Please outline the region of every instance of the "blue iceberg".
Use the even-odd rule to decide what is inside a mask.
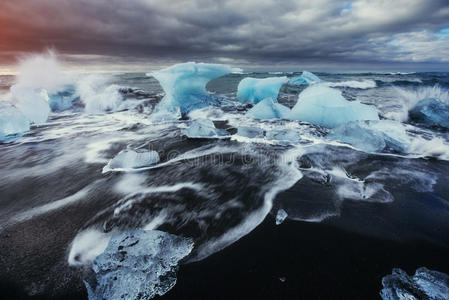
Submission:
[[[237,97],[241,102],[250,103],[257,103],[267,98],[270,98],[276,101],[278,96],[279,91],[282,85],[288,82],[288,77],[282,77],[256,78],[247,77],[240,81],[237,92]]]
[[[266,98],[258,103],[247,112],[246,115],[255,119],[264,119],[285,118],[290,112],[289,108],[274,101],[270,98]]]
[[[47,91],[44,89],[35,89],[20,85],[21,84],[17,84],[10,87],[11,94],[15,105],[29,121],[30,123],[39,124],[45,123],[47,120],[50,112],[49,101],[49,97]]]
[[[215,138],[226,135],[226,132],[223,130],[217,129],[212,121],[207,119],[196,119],[198,120],[194,120],[190,126],[182,131],[183,134],[190,138]]]
[[[327,136],[328,139],[338,141],[349,144],[363,151],[370,152],[380,152],[387,148],[387,149],[399,152],[404,152],[408,142],[408,138],[404,127],[398,122],[387,120],[381,120],[377,121],[358,121],[346,123],[332,129]]]
[[[297,103],[292,109],[287,118],[293,120],[303,121],[330,128],[333,128],[345,123],[358,120],[379,120],[379,118],[376,107],[363,104],[357,101],[349,101],[344,98],[339,90],[328,87],[322,84],[316,84],[308,87],[299,95]]]
[[[156,113],[163,111],[175,111],[178,107],[181,113],[185,114],[195,109],[201,108],[210,104],[217,100],[206,91],[206,84],[211,80],[233,72],[239,71],[239,69],[232,68],[224,65],[188,62],[174,65],[165,69],[150,73],[160,84],[165,92],[165,95],[156,108]]]
[[[304,70],[301,76],[294,77],[290,79],[289,84],[291,85],[295,85],[312,84],[322,82],[322,81],[319,77],[312,73]]]
[[[27,118],[15,107],[8,103],[4,101],[0,101],[0,141],[6,141],[9,137],[28,131],[30,128],[30,124]]]
[[[416,122],[422,125],[427,126],[439,126],[449,128],[449,105],[437,99],[433,98],[427,98],[419,101],[409,112],[409,117]]]
[[[106,299],[111,300],[127,299],[132,300],[152,298],[157,295],[163,295],[176,284],[176,274],[179,261],[189,255],[194,245],[191,239],[180,237],[160,231],[152,230],[148,231],[142,230],[134,230],[121,233],[113,236],[104,252],[96,258],[93,264],[94,275],[89,276],[84,280],[90,300]]]
[[[427,269],[427,268],[422,267],[417,269],[414,275],[410,276],[404,271],[397,268],[393,269],[392,274],[386,276],[382,278],[382,282],[383,288],[380,293],[383,300],[419,299],[422,300],[440,300],[449,299],[449,275],[440,272]]]
[[[140,168],[152,165],[158,163],[160,159],[159,154],[155,151],[138,151],[127,149],[119,152],[114,158],[110,160],[108,164],[104,167],[103,172],[106,172],[110,170],[116,170],[129,169]]]
[[[276,225],[279,225],[284,222],[284,221],[288,216],[288,215],[286,211],[282,209],[279,209],[277,212],[276,216],[276,220],[275,221]]]
[[[54,93],[49,95],[49,105],[52,111],[61,111],[66,110],[72,107],[73,102],[76,98],[75,93],[75,89],[73,88],[68,88],[68,89]]]

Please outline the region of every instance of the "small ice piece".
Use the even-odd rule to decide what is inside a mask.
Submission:
[[[288,116],[288,119],[303,121],[330,128],[333,128],[345,123],[358,120],[380,120],[375,106],[367,105],[361,103],[357,101],[349,101],[344,98],[339,90],[328,87],[322,84],[316,84],[308,87],[299,95],[298,100]]]
[[[282,85],[288,82],[288,78],[284,76],[282,77],[254,78],[247,77],[240,81],[237,92],[237,97],[241,102],[250,103],[257,103],[267,98],[273,99],[273,101],[277,101],[278,94],[280,89]]]
[[[437,99],[433,98],[427,98],[419,101],[409,112],[409,117],[413,120],[422,125],[427,126],[439,126],[449,128],[449,105]]]
[[[88,292],[88,296],[90,300],[106,299],[111,300],[136,299],[149,299],[158,295],[162,296],[176,284],[176,273],[178,269],[178,262],[190,254],[194,245],[191,239],[177,236],[156,230],[131,230],[112,236],[105,251],[96,258],[92,267],[95,273],[85,278],[84,282]]]
[[[288,215],[285,210],[281,209],[280,208],[277,212],[276,219],[276,225],[279,225],[284,222],[284,221],[287,217]]]
[[[242,126],[237,128],[237,135],[250,138],[263,138],[264,136],[264,132],[261,128]]]
[[[229,73],[240,71],[240,69],[232,68],[225,65],[189,62],[174,65],[165,69],[150,73],[160,84],[165,92],[165,95],[156,108],[156,112],[163,111],[174,111],[178,107],[183,115],[193,110],[206,106],[215,101],[213,97],[206,91],[206,84],[212,79],[220,77]]]
[[[380,120],[378,121],[358,121],[346,123],[332,129],[327,136],[328,139],[338,141],[349,144],[363,151],[370,152],[380,152],[386,148],[403,153],[409,142],[405,129],[400,123],[388,120]]]
[[[291,129],[280,129],[278,130],[271,130],[266,132],[266,135],[267,139],[280,141],[291,142],[297,142],[301,140],[301,137],[299,132],[295,130]]]
[[[312,84],[320,82],[322,82],[322,81],[319,77],[312,73],[304,70],[301,76],[294,77],[290,79],[289,84],[292,85]]]
[[[52,111],[60,111],[68,109],[72,107],[72,103],[75,99],[75,90],[73,89],[68,89],[63,91],[62,91],[52,94],[49,95],[49,105]]]
[[[10,104],[5,101],[0,101],[0,141],[4,141],[10,136],[22,133],[28,131],[30,128],[30,124],[27,118],[16,108]]]
[[[182,131],[183,134],[190,138],[213,138],[225,135],[225,133],[221,130],[217,129],[212,121],[207,119],[196,119],[198,120],[194,120],[190,126]]]
[[[39,124],[45,123],[47,121],[50,110],[49,103],[49,98],[46,89],[36,89],[23,86],[19,84],[14,84],[10,89],[14,104],[22,113],[29,121],[30,123]]]
[[[422,266],[421,268],[417,269],[414,276],[410,276],[404,271],[398,268],[393,269],[392,274],[383,277],[382,282],[383,288],[380,293],[383,300],[419,299],[422,300],[449,300],[449,275],[436,271],[430,270]]]
[[[152,165],[160,161],[159,154],[155,151],[139,151],[139,152],[129,149],[120,151],[113,159],[111,159],[105,168],[105,170],[124,169],[140,168]]]
[[[255,119],[267,119],[284,118],[290,113],[290,109],[287,107],[274,101],[270,98],[266,98],[258,103],[247,112],[246,115]]]

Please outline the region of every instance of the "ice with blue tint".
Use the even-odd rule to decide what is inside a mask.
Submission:
[[[45,123],[47,121],[50,111],[49,102],[49,98],[46,89],[34,89],[18,84],[11,86],[10,91],[15,105],[29,121],[30,123],[39,124]]]
[[[409,112],[409,117],[416,122],[422,125],[427,126],[439,126],[449,128],[449,105],[437,99],[431,98],[427,98],[419,101]]]
[[[405,129],[399,122],[387,120],[381,120],[377,121],[356,121],[343,124],[335,128],[331,129],[326,138],[349,144],[360,150],[367,152],[379,152],[387,149],[399,152],[404,152],[409,142]]]
[[[13,106],[9,103],[5,101],[0,101],[0,141],[5,141],[11,136],[19,134],[28,131],[30,128],[30,124],[28,120],[17,108]]]
[[[160,159],[159,154],[155,151],[151,151],[143,150],[137,151],[130,149],[125,149],[118,153],[114,158],[110,160],[108,164],[105,166],[104,171],[120,169],[129,169],[140,168],[152,165],[158,163]]]
[[[237,135],[244,137],[251,138],[264,138],[264,130],[263,130],[260,128],[254,127],[242,126],[237,128]]]
[[[270,98],[266,98],[258,103],[253,107],[246,113],[247,116],[256,119],[266,119],[285,118],[290,112],[289,108],[274,101]]]
[[[414,275],[410,276],[404,271],[398,268],[393,269],[392,274],[382,277],[382,283],[383,289],[381,290],[380,295],[383,300],[400,300],[404,299],[435,300],[449,300],[449,275],[441,272],[430,270],[424,267],[422,267],[417,269]]]
[[[49,95],[49,105],[52,111],[59,111],[66,110],[72,107],[73,102],[76,98],[75,93],[75,89],[73,88],[68,88],[68,89],[54,93]]]
[[[363,104],[357,101],[349,101],[344,98],[339,90],[328,87],[322,84],[316,84],[308,87],[299,95],[297,103],[292,109],[286,118],[293,120],[303,121],[330,128],[333,128],[345,123],[358,120],[379,120],[378,112],[375,106]]]
[[[190,138],[214,138],[227,135],[225,134],[227,133],[223,130],[217,129],[212,121],[207,119],[199,119],[192,121],[191,125],[187,128],[182,130],[183,134]]]
[[[267,98],[270,98],[277,102],[278,93],[283,84],[288,83],[288,77],[283,77],[254,78],[247,77],[240,81],[237,92],[237,97],[241,102],[250,103],[257,103]]]
[[[300,133],[297,131],[293,129],[277,129],[273,130],[270,130],[266,132],[266,138],[270,140],[282,141],[290,143],[298,143],[301,139]]]
[[[215,102],[217,98],[207,92],[206,85],[210,80],[220,77],[229,73],[241,71],[240,69],[232,68],[225,65],[189,62],[179,64],[157,71],[150,73],[160,84],[165,92],[165,95],[156,108],[156,113],[163,111],[174,112],[178,107],[183,115],[195,109],[201,108]]]
[[[312,73],[307,71],[303,71],[302,75],[295,77],[291,78],[289,82],[290,85],[295,85],[312,84],[322,82],[322,81],[319,77]]]
[[[84,280],[90,300],[106,299],[111,300],[127,299],[132,300],[153,298],[157,295],[163,295],[176,285],[176,275],[179,261],[189,255],[194,245],[191,239],[177,236],[156,230],[131,230],[112,236],[105,251],[96,258],[92,267],[95,273]]]

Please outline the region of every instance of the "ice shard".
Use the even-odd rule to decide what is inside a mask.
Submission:
[[[322,81],[319,77],[312,73],[304,70],[301,76],[294,77],[290,79],[289,84],[291,85],[295,85],[312,84],[322,82]]]
[[[127,149],[120,152],[112,159],[109,162],[105,167],[103,171],[105,171],[120,169],[128,169],[139,168],[149,166],[157,163],[160,159],[158,153],[155,151],[138,151]]]
[[[290,109],[287,107],[274,101],[270,98],[266,98],[258,103],[247,112],[246,115],[255,119],[266,119],[285,118],[290,113]]]
[[[449,128],[449,105],[437,99],[433,98],[427,98],[419,101],[409,112],[409,117],[416,122],[422,125],[427,126],[439,126]]]
[[[226,135],[226,132],[223,130],[217,129],[212,121],[207,119],[197,119],[192,122],[190,126],[182,131],[183,134],[190,138],[214,138]]]
[[[278,94],[280,89],[282,85],[288,82],[288,77],[282,77],[254,78],[247,77],[240,81],[237,92],[237,97],[241,102],[250,103],[257,103],[267,98],[273,99],[273,101],[277,101]]]

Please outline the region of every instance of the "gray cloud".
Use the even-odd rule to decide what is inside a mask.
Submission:
[[[174,61],[197,60],[244,64],[249,66],[270,65],[300,65],[304,64],[330,66],[354,64],[388,65],[397,64],[449,68],[448,52],[449,48],[449,39],[434,34],[439,30],[449,26],[449,2],[445,0],[367,0],[345,1],[323,0],[265,0],[211,0],[181,1],[151,0],[79,0],[75,1],[31,0],[4,0],[0,6],[0,63],[8,61],[14,55],[54,47],[70,60],[84,62],[91,60],[141,64],[144,60]]]

